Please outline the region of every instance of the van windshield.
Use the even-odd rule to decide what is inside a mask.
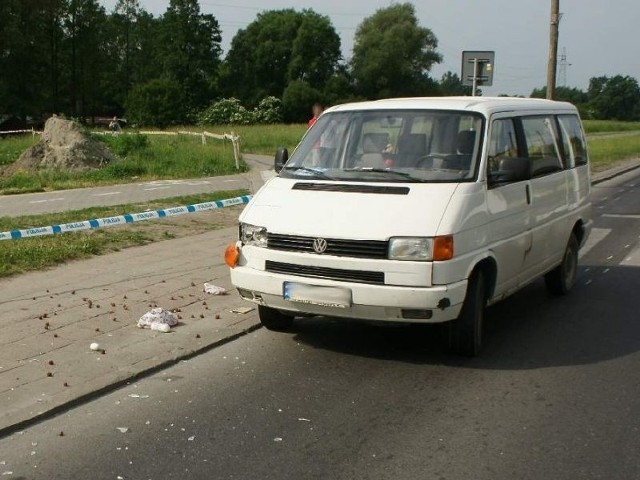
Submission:
[[[347,181],[388,182],[452,182],[471,181],[475,178],[482,138],[483,116],[474,113],[455,111],[417,110],[388,110],[368,111],[330,112],[322,115],[304,138],[281,172],[283,177]]]

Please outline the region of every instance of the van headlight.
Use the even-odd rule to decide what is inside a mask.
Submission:
[[[445,261],[453,258],[453,236],[448,235],[431,238],[425,237],[399,237],[391,238],[389,242],[388,258],[392,260],[415,261]]]
[[[262,247],[267,248],[267,228],[244,223],[240,223],[240,239],[243,245],[248,245]]]

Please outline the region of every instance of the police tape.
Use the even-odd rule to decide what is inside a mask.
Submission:
[[[50,235],[109,227],[120,225],[169,217],[212,210],[239,205],[246,204],[250,201],[251,195],[246,195],[229,199],[208,202],[157,210],[89,220],[20,230],[14,230],[6,232],[0,232],[0,240],[12,240],[33,237]]]

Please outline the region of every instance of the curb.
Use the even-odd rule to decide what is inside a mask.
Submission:
[[[636,160],[635,163],[630,164],[606,170],[593,175],[592,180],[592,185],[597,185],[604,182],[625,174],[631,172],[640,168],[640,160]]]
[[[253,324],[231,335],[219,339],[206,346],[164,361],[151,367],[135,373],[130,376],[104,386],[63,403],[32,417],[11,425],[0,428],[0,439],[5,438],[15,433],[65,413],[74,408],[87,403],[101,396],[115,391],[135,381],[145,378],[175,365],[183,361],[189,360],[207,352],[236,340],[261,328],[261,323],[258,321]]]

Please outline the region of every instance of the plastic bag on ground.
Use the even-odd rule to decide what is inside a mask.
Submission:
[[[169,331],[170,327],[177,325],[178,321],[177,317],[172,312],[165,310],[161,307],[157,307],[144,314],[138,321],[137,324],[138,328],[149,328],[153,330],[165,332]]]
[[[228,293],[226,289],[222,287],[218,286],[208,283],[204,283],[204,292],[215,295],[225,295]]]

